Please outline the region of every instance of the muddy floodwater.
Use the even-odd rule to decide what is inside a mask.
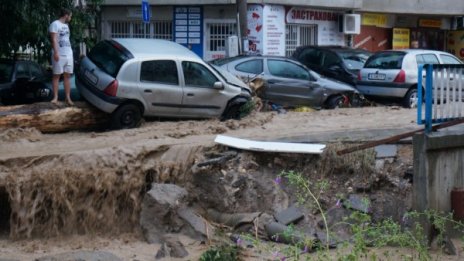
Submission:
[[[166,121],[148,120],[138,129],[98,132],[71,132],[56,134],[44,134],[32,128],[0,130],[0,259],[28,260],[71,251],[105,251],[125,260],[153,260],[161,245],[157,243],[150,244],[145,240],[146,234],[140,223],[144,197],[154,184],[174,184],[187,190],[186,206],[205,218],[209,209],[224,213],[243,213],[258,212],[272,215],[287,208],[296,202],[297,196],[290,184],[276,184],[275,179],[285,171],[296,171],[315,182],[323,181],[328,183],[319,200],[325,209],[332,207],[341,195],[358,194],[368,196],[373,203],[372,218],[379,219],[388,214],[398,220],[410,206],[411,185],[405,176],[412,169],[412,148],[409,142],[396,145],[396,155],[387,159],[376,159],[374,148],[342,156],[336,156],[336,150],[362,142],[419,128],[415,122],[416,111],[393,107],[368,107],[370,108],[326,110],[311,112],[289,112],[280,115],[274,112],[255,113],[239,121],[196,120],[178,121]],[[257,152],[242,151],[215,144],[213,139],[219,134],[264,141],[320,142],[329,146],[322,155]],[[179,233],[179,240],[190,254],[183,260],[196,260],[213,242],[195,239],[184,233]],[[311,209],[304,209],[304,220],[297,224],[303,230],[315,229],[319,214]],[[183,231],[181,226],[173,226],[169,221],[159,220],[166,223],[166,234]],[[262,260],[266,255],[257,255],[250,250],[248,260]]]

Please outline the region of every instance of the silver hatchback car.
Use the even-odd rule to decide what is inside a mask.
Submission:
[[[357,89],[366,96],[397,98],[402,99],[403,106],[407,108],[412,108],[417,106],[417,97],[418,65],[423,64],[463,64],[460,60],[454,56],[448,53],[439,51],[414,49],[406,50],[392,50],[377,52],[368,59],[358,75]]]
[[[201,58],[185,47],[171,41],[150,39],[116,39],[102,41],[95,46],[88,55],[81,60],[76,72],[76,85],[82,96],[89,102],[104,112],[111,113],[111,127],[115,129],[138,127],[142,116],[148,116],[195,118],[220,117],[224,119],[240,117],[240,109],[251,97],[251,92],[247,85],[232,75],[223,72],[204,62]]]

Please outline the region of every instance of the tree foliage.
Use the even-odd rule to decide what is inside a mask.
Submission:
[[[73,15],[70,25],[72,46],[77,48],[77,43],[82,42],[91,43],[96,41],[95,37],[86,33],[91,26],[95,27],[97,17],[101,3],[105,0],[87,0],[87,7],[79,6],[74,6],[75,0],[2,0],[0,7],[0,33],[1,37],[0,42],[0,57],[10,57],[21,49],[30,48],[34,50],[37,59],[42,62],[48,59],[51,51],[48,29],[50,23],[57,19],[61,8],[67,8],[71,10]]]

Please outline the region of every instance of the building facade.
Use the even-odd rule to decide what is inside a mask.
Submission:
[[[464,2],[460,0],[449,0],[456,7],[452,8],[444,4],[437,5],[431,1],[419,0],[420,4],[404,6],[403,1],[393,0],[391,6],[384,1],[340,0],[325,1],[321,0],[311,1],[297,0],[293,1],[275,0],[266,1],[248,1],[247,23],[248,40],[243,42],[243,48],[252,53],[290,56],[297,46],[308,45],[351,45],[373,51],[395,48],[409,47],[412,40],[419,40],[420,47],[441,50],[451,50],[448,45],[450,33],[456,29],[456,18],[464,15]],[[235,0],[197,1],[194,5],[189,0],[157,1],[150,1],[150,20],[145,24],[142,20],[141,0],[135,1],[107,0],[102,7],[100,36],[104,39],[132,37],[165,39],[175,41],[188,47],[206,60],[225,57],[228,47],[228,37],[239,35],[237,23],[237,9]],[[340,31],[340,18],[347,13],[360,14],[361,33],[352,37]]]

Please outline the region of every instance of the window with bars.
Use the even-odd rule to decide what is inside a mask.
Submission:
[[[207,35],[208,33],[207,39],[209,39],[207,50],[210,51],[226,51],[226,41],[229,36],[237,35],[236,27],[236,23],[207,23]]]
[[[286,55],[287,57],[291,56],[297,47],[307,45],[316,45],[317,41],[317,25],[312,25],[290,24],[286,24]]]
[[[172,32],[172,21],[166,20],[161,20],[157,21],[152,21],[149,23],[144,23],[140,21],[110,21],[110,26],[111,30],[110,35],[111,38],[150,38],[172,40],[173,35]]]

